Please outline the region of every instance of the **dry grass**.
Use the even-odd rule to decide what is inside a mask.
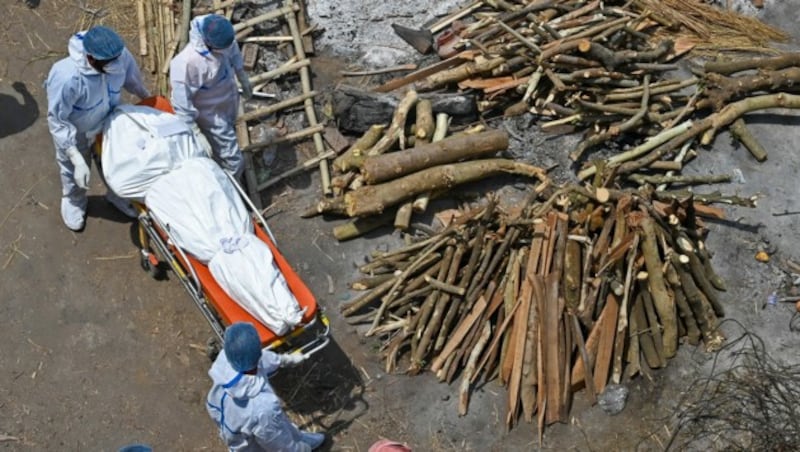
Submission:
[[[133,50],[138,43],[138,34],[136,18],[136,2],[131,0],[77,0],[77,3],[84,3],[76,7],[80,8],[81,14],[76,25],[76,30],[84,30],[96,25],[102,25],[110,27],[119,33],[124,39],[128,47]],[[75,0],[69,5],[75,8]]]
[[[656,39],[669,38],[683,38],[695,45],[695,49],[701,51],[725,51],[729,50],[742,51],[774,52],[769,43],[788,41],[788,34],[757,19],[719,8],[698,0],[634,0],[635,4],[645,13],[650,13],[653,18],[671,26],[660,31]]]

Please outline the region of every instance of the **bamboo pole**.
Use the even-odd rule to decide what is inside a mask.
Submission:
[[[237,118],[237,121],[244,122],[260,119],[264,117],[304,102],[308,99],[312,98],[317,94],[316,90],[311,92],[302,94],[276,103],[268,106],[251,111],[242,115]]]
[[[248,194],[255,206],[260,210],[262,206],[261,198],[259,192],[253,157],[253,153],[242,152],[245,164],[244,173]],[[244,149],[250,145],[250,138],[248,129],[245,122],[237,122],[235,126],[239,148]],[[242,102],[239,102],[238,109],[238,114],[241,115],[244,108]]]
[[[137,15],[139,38],[139,56],[148,56],[148,51],[146,26],[145,11],[144,0],[137,0],[136,3]]]
[[[287,0],[286,5],[291,8],[291,12],[285,14],[293,39],[293,43],[295,55],[300,61],[306,60],[306,56],[295,13],[297,6],[293,0]],[[323,160],[319,163],[323,194],[327,195],[332,194],[329,169],[327,160]],[[312,91],[310,74],[308,66],[300,67],[300,74],[302,89],[304,94],[308,94]],[[304,103],[307,119],[311,127],[318,125],[316,114],[314,107],[314,102],[310,97],[304,101]],[[321,133],[314,133],[312,136],[317,153],[321,155],[325,152],[324,145]]]
[[[155,20],[154,12],[151,0],[142,0],[145,14],[145,21],[144,25],[146,34],[149,38],[147,41],[147,52],[146,65],[151,74],[156,73],[157,69],[157,53],[155,43],[155,38],[152,27]]]
[[[178,49],[183,49],[184,46],[188,44],[189,40],[189,36],[191,17],[192,17],[191,13],[192,1],[190,0],[182,0],[182,6],[181,21],[179,30],[180,30],[179,38]]]
[[[286,16],[293,15],[300,7],[291,0],[286,2],[284,7],[274,10],[252,18],[238,23],[234,25],[234,31],[237,32],[249,27],[259,24],[263,22],[280,18],[282,16]]]
[[[256,143],[253,143],[247,146],[242,149],[243,152],[250,152],[258,150],[264,147],[290,142],[304,138],[313,134],[322,132],[324,129],[323,125],[319,124],[313,127],[309,127],[295,132],[289,133],[275,140]]]
[[[322,154],[311,158],[289,170],[262,183],[258,184],[258,190],[261,191],[287,178],[311,169],[313,167],[319,164],[319,160],[334,157],[335,153],[332,149]]]
[[[285,64],[273,70],[249,77],[250,82],[254,85],[260,83],[271,80],[279,76],[290,72],[294,72],[303,68],[307,68],[310,64],[310,60],[303,58],[296,62]]]

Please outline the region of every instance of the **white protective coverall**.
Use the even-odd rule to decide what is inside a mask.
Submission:
[[[189,44],[170,61],[171,102],[176,114],[182,117],[188,122],[197,124],[210,143],[214,158],[221,166],[238,178],[244,168],[244,160],[237,141],[235,126],[239,103],[239,96],[235,76],[243,73],[243,59],[238,45],[235,40],[231,46],[223,50],[211,50],[206,46],[201,32],[203,20],[208,16],[196,16],[191,23]]]
[[[69,56],[54,64],[45,83],[48,100],[48,125],[54,141],[62,185],[62,216],[65,224],[73,229],[79,229],[82,225],[88,201],[86,191],[74,182],[74,165],[66,154],[67,149],[75,145],[90,167],[90,147],[95,137],[103,128],[104,121],[115,107],[120,104],[122,88],[143,99],[151,95],[144,85],[139,69],[132,55],[126,47],[118,58],[104,67],[105,73],[98,72],[88,63],[82,40],[85,32],[79,32],[71,37],[68,44]],[[111,192],[106,196],[113,204],[119,206],[127,203]]]
[[[280,400],[269,383],[268,377],[280,367],[280,355],[264,349],[255,376],[236,371],[229,362],[224,351],[220,352],[208,373],[214,384],[207,397],[207,410],[220,429],[220,436],[232,452],[254,451],[285,452],[311,452],[311,447],[302,440],[302,433],[288,418],[282,408]]]

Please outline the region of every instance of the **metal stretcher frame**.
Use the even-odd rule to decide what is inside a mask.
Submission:
[[[225,173],[250,212],[256,236],[269,247],[278,268],[286,280],[290,290],[305,311],[302,321],[288,334],[281,336],[277,335],[246,311],[219,286],[206,265],[196,259],[177,246],[168,226],[143,204],[135,203],[138,215],[142,267],[155,277],[164,268],[162,262],[171,268],[213,330],[220,344],[223,340],[225,326],[237,321],[248,321],[256,327],[263,347],[273,350],[291,353],[302,353],[310,356],[325,348],[330,342],[330,326],[328,318],[317,303],[313,294],[277,248],[277,243],[266,221],[239,183],[229,173]],[[163,96],[143,100],[140,104],[153,107],[166,112],[173,113],[170,104]]]

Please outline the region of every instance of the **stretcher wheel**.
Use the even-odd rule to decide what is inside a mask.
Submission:
[[[222,346],[219,340],[215,336],[208,339],[206,346],[206,353],[208,357],[211,361],[214,361],[222,349]]]
[[[163,279],[166,275],[166,271],[161,264],[157,259],[154,254],[150,253],[145,254],[143,253],[140,258],[140,264],[143,270],[147,272],[151,277],[157,280]]]

